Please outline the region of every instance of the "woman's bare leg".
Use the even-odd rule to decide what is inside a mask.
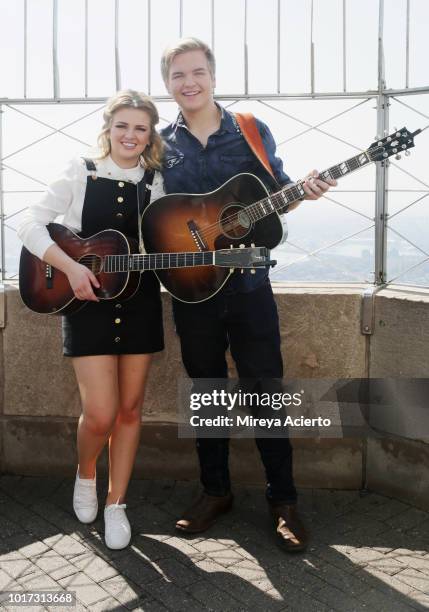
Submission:
[[[106,505],[123,502],[131,474],[140,437],[141,421],[141,413],[146,383],[152,356],[148,354],[132,355],[120,355],[118,364],[119,380],[119,409],[109,443],[110,468],[109,477],[109,488]]]
[[[109,438],[113,429],[119,405],[118,365],[119,357],[111,355],[72,358],[82,402],[82,414],[79,420],[77,435],[77,440],[79,471],[80,478],[91,479],[95,476],[96,462],[98,457]]]

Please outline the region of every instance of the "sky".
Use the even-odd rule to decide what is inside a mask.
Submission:
[[[118,50],[121,86],[142,90],[158,97],[166,95],[158,67],[163,48],[181,34],[198,36],[213,45],[217,61],[217,96],[242,96],[246,91],[262,101],[224,101],[237,110],[251,110],[271,127],[288,174],[296,180],[312,168],[323,169],[369,147],[376,134],[375,99],[365,100],[365,92],[377,88],[378,30],[379,0],[345,0],[345,39],[343,29],[343,0],[246,0],[234,0],[214,0],[214,22],[211,18],[211,0],[118,0]],[[17,104],[2,109],[2,141],[4,205],[7,217],[6,240],[9,273],[13,276],[19,246],[13,233],[24,207],[39,197],[38,191],[59,173],[69,158],[87,151],[85,144],[95,143],[101,120],[101,104],[51,105]],[[88,0],[88,55],[87,88],[85,92],[85,0],[58,0],[58,62],[60,98],[109,97],[115,90],[115,0]],[[14,59],[0,64],[0,99],[32,100],[53,97],[52,23],[53,0],[27,0],[26,69],[24,65],[24,0],[0,0],[0,57]],[[282,249],[278,258],[283,263],[303,256],[291,243],[312,251],[371,225],[374,208],[374,165],[344,179],[330,195],[337,202],[307,203],[289,216],[290,244]],[[417,139],[414,154],[392,165],[389,172],[389,206],[392,214],[428,192],[429,184],[424,146],[429,140],[429,129]],[[384,0],[384,47],[386,86],[393,89],[406,87],[406,0]],[[410,0],[409,87],[429,87],[428,52],[429,1]],[[410,131],[429,124],[429,94],[392,98],[390,110],[390,127],[407,125]],[[391,220],[397,230],[411,235],[421,249],[429,249],[421,219],[427,218],[427,198]],[[314,90],[318,93],[360,92],[360,99],[326,100],[262,99],[272,94],[305,94],[311,91],[311,40],[314,52]],[[172,102],[159,102],[163,125],[178,112]],[[373,251],[373,229],[363,232],[360,240]],[[371,264],[367,271],[349,280],[370,280]],[[315,131],[307,129],[338,115]],[[53,132],[68,125],[63,131],[72,138]],[[273,275],[287,279],[281,270]],[[345,42],[346,64],[342,65]],[[245,70],[245,41],[248,63]],[[19,150],[42,138],[30,148]],[[396,249],[398,236],[393,241]]]

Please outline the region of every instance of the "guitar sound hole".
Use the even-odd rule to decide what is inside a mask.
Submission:
[[[227,237],[235,239],[243,238],[251,231],[252,223],[250,218],[244,207],[238,204],[230,204],[223,209],[220,216],[220,224],[223,232]]]
[[[102,258],[95,254],[85,254],[78,262],[84,265],[95,275],[101,274],[102,268]]]

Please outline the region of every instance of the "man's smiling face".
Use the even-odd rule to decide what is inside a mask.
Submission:
[[[190,113],[196,112],[213,103],[213,90],[215,86],[215,80],[210,71],[207,59],[203,51],[198,49],[181,53],[175,56],[171,63],[167,83],[167,90],[173,97],[183,111]]]

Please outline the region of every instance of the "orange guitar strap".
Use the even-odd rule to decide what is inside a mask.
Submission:
[[[235,113],[235,117],[240,128],[243,136],[254,154],[262,165],[267,170],[274,180],[277,184],[277,182],[270,164],[267,154],[254,117],[251,113]]]

